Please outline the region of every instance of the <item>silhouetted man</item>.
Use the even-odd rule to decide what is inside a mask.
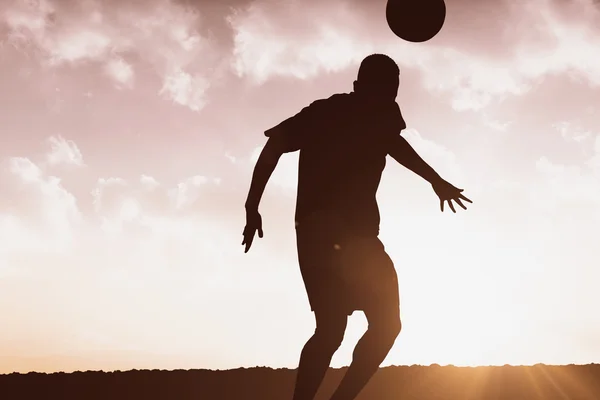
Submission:
[[[294,116],[265,132],[268,140],[256,164],[246,205],[246,226],[243,232],[245,251],[249,250],[256,232],[262,237],[262,222],[258,206],[267,182],[282,154],[299,150],[299,172],[296,211],[296,231],[299,264],[311,308],[316,318],[316,330],[303,349],[299,364],[293,400],[313,400],[333,356],[343,340],[348,316],[356,310],[363,310],[368,321],[368,329],[355,348],[352,363],[331,400],[350,400],[355,398],[377,370],[393,345],[401,329],[397,275],[393,264],[378,237],[380,218],[376,196],[387,155],[430,182],[439,198],[442,212],[445,200],[454,212],[453,200],[466,210],[461,200],[472,202],[462,195],[462,191],[444,180],[418,155],[400,133],[406,126],[396,101],[399,84],[399,67],[387,55],[373,54],[362,60],[352,93],[338,94],[314,102]]]

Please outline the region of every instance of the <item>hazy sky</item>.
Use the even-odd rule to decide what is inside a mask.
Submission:
[[[293,219],[298,154],[284,155],[261,203],[265,236],[243,255],[244,202],[257,152],[266,141],[262,132],[319,98],[350,91],[361,59],[374,51],[390,54],[401,67],[400,105],[408,126],[403,135],[443,177],[462,188],[475,202],[467,212],[441,214],[431,186],[390,160],[381,184],[382,239],[396,264],[400,284],[403,331],[384,364],[424,364],[585,363],[600,360],[600,261],[600,115],[600,13],[591,0],[447,0],[447,21],[441,33],[427,44],[410,44],[395,38],[385,23],[385,0],[128,1],[4,0],[0,1],[0,316],[0,371],[155,368],[229,368],[258,365],[296,368],[300,349],[315,327],[297,265]],[[355,313],[333,366],[348,364],[353,346],[367,326],[363,313]]]

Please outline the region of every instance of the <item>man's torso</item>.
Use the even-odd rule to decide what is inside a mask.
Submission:
[[[346,232],[364,235],[378,235],[380,216],[376,198],[377,191],[386,162],[388,151],[388,144],[392,136],[399,134],[405,125],[396,102],[386,108],[366,104],[355,93],[335,95],[325,100],[318,101],[312,104],[319,108],[312,118],[319,119],[312,126],[313,131],[300,149],[296,218],[297,226],[301,226],[303,220],[316,213],[323,215],[328,214],[337,216],[333,219],[340,224],[339,228]]]

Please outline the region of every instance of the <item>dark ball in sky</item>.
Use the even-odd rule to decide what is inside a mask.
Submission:
[[[395,35],[404,40],[411,42],[424,42],[429,40],[436,36],[441,29],[445,21],[446,13],[446,8],[444,0],[388,0],[386,8],[386,19],[390,28]]]

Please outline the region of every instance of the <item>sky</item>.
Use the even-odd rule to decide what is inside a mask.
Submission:
[[[220,2],[171,0],[38,0],[0,1],[0,287],[0,372],[201,368],[222,369],[256,366],[296,368],[300,350],[313,331],[314,323],[297,264],[293,218],[298,154],[283,155],[260,204],[265,234],[246,255],[241,247],[245,200],[256,158],[266,140],[263,132],[319,98],[350,91],[361,59],[374,52],[389,54],[402,69],[398,101],[408,126],[403,135],[426,161],[474,202],[466,212],[440,213],[438,200],[428,183],[389,159],[378,194],[382,217],[381,238],[395,263],[399,278],[403,330],[383,365],[441,364],[472,365],[591,363],[600,361],[599,263],[600,211],[600,52],[600,10],[593,0],[446,0],[447,16],[441,32],[428,43],[403,43],[385,25],[385,0],[224,0]],[[349,364],[353,346],[367,327],[363,313],[355,312],[333,367]]]

